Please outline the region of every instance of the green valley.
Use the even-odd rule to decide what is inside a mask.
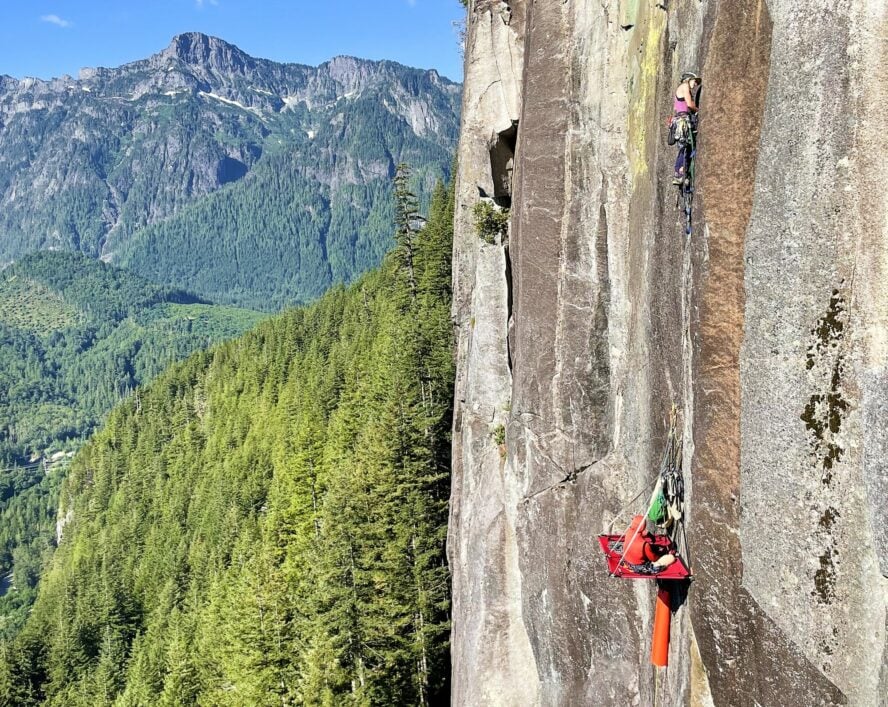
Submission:
[[[251,310],[213,305],[183,291],[159,286],[130,273],[74,253],[46,252],[30,255],[0,274],[0,380],[7,382],[0,394],[0,459],[13,460],[89,434],[109,409],[141,383],[153,377],[172,362],[220,340],[236,336],[256,324],[265,315]]]

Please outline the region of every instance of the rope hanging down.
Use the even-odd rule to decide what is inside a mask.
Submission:
[[[688,115],[677,119],[681,127],[682,139],[680,143],[680,150],[685,150],[685,176],[678,188],[676,206],[683,205],[685,217],[685,236],[690,237],[692,230],[692,210],[695,185],[696,142],[697,122],[696,115]]]

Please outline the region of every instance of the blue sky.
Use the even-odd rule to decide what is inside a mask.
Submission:
[[[465,15],[459,0],[18,0],[0,0],[0,73],[19,78],[30,76],[47,78],[69,74],[75,76],[81,67],[105,66],[111,67],[146,57],[166,47],[173,36],[185,31],[198,31],[223,38],[252,55],[270,59],[316,65],[340,53],[371,59],[390,59],[418,68],[434,68],[453,80],[462,81],[462,68],[454,22]]]

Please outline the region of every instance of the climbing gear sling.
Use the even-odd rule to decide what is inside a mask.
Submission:
[[[665,447],[658,474],[655,478],[629,501],[616,515],[610,525],[607,533],[597,536],[607,559],[609,573],[612,577],[639,579],[681,580],[691,577],[689,553],[684,524],[684,485],[681,467],[681,438],[677,430],[678,414],[674,405],[670,415],[670,424]],[[677,560],[660,571],[652,572],[650,567],[629,564],[625,559],[626,552],[635,540],[644,524],[639,524],[627,540],[626,533],[616,535],[612,532],[615,525],[623,515],[653,484],[654,488],[643,516],[657,527],[653,536],[666,552],[674,552]]]
[[[692,230],[692,213],[695,177],[696,147],[696,115],[682,114],[672,119],[675,130],[676,141],[679,145],[679,150],[685,153],[683,178],[677,183],[678,191],[676,202],[676,207],[683,206],[685,217],[685,230],[686,236],[690,237]]]

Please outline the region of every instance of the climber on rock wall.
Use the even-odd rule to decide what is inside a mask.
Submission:
[[[656,537],[647,532],[646,520],[643,515],[635,515],[632,520],[629,527],[624,536],[629,544],[624,548],[623,557],[624,561],[630,565],[632,570],[640,574],[657,574],[676,561],[675,556],[656,543]]]
[[[686,175],[692,147],[691,132],[696,131],[698,106],[696,100],[702,80],[695,72],[686,72],[681,76],[681,81],[674,94],[674,113],[671,129],[679,148],[674,170],[673,184],[681,186],[684,181]]]

